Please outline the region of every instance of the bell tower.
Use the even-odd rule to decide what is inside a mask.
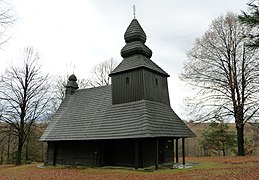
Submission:
[[[170,106],[170,102],[169,98],[167,78],[169,75],[149,58],[153,57],[152,56],[152,51],[145,45],[146,39],[146,35],[144,31],[135,17],[131,22],[126,31],[124,37],[126,45],[122,48],[121,53],[123,60],[110,74],[112,82],[112,103],[115,104],[127,103],[144,99],[148,100],[155,101],[166,104]]]

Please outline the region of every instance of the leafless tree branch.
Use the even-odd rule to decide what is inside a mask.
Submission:
[[[195,99],[196,103],[192,103],[194,108],[199,110],[199,121],[205,121],[210,120],[218,116],[234,120],[237,127],[237,132],[239,143],[239,154],[243,155],[242,149],[243,143],[243,129],[245,124],[259,114],[259,58],[258,60],[259,51],[251,48],[247,48],[246,44],[248,40],[243,35],[243,33],[249,32],[250,28],[239,23],[237,16],[229,12],[225,17],[221,16],[213,21],[209,29],[202,37],[197,39],[193,48],[188,53],[188,59],[184,67],[184,73],[181,74],[181,79],[196,87],[198,94]]]
[[[2,75],[0,83],[1,87],[0,92],[0,101],[2,106],[3,106],[1,115],[0,122],[7,124],[13,128],[13,134],[17,134],[16,135],[18,139],[18,144],[17,159],[16,164],[21,164],[21,154],[23,145],[27,138],[30,132],[32,125],[37,121],[45,118],[47,111],[48,105],[52,96],[49,89],[48,75],[42,75],[41,66],[38,65],[39,55],[32,47],[27,47],[29,48],[25,48],[23,56],[21,60],[23,65],[19,66],[13,66],[6,70],[6,72]]]

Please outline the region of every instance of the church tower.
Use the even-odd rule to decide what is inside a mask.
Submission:
[[[112,82],[112,104],[118,104],[131,102],[140,100],[144,99],[147,100],[154,101],[166,104],[170,106],[170,102],[169,98],[167,78],[169,75],[149,58],[153,57],[152,56],[152,51],[145,45],[146,39],[146,35],[144,31],[135,17],[131,22],[126,31],[124,37],[126,44],[121,51],[121,55],[123,58],[122,62],[112,71],[110,75]]]

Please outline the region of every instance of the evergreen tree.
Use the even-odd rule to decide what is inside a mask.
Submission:
[[[242,15],[239,15],[238,17],[241,23],[245,24],[246,25],[251,27],[252,29],[253,30],[249,33],[244,35],[247,37],[252,41],[247,45],[253,48],[259,48],[259,35],[258,31],[259,25],[259,0],[252,0],[251,2],[247,4],[248,6],[248,11],[246,12],[242,11]]]
[[[203,138],[201,142],[201,144],[207,154],[208,155],[209,155],[209,151],[211,151],[215,153],[215,151],[219,153],[219,155],[227,156],[226,155],[228,150],[229,150],[234,153],[235,153],[236,145],[236,137],[234,132],[229,130],[229,125],[225,123],[221,122],[220,123],[214,122],[212,122],[209,126],[209,130],[204,132],[203,134]]]

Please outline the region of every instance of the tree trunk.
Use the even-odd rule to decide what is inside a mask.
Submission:
[[[237,154],[239,156],[243,156],[245,155],[244,144],[244,125],[242,124],[236,124],[237,136],[238,151]]]
[[[8,136],[7,149],[7,162],[9,165],[10,161],[10,146],[11,139],[10,135],[11,137],[10,132],[9,130]]]
[[[223,155],[224,156],[226,156],[225,148],[222,149]]]
[[[3,163],[4,155],[4,150],[2,149],[0,149],[1,154],[0,152],[1,156],[0,159],[0,165],[4,164]]]
[[[26,146],[25,156],[26,164],[28,160],[29,162],[29,139],[27,139]]]
[[[16,158],[16,165],[21,165],[22,150],[23,146],[23,139],[19,137],[18,144],[18,148]]]

